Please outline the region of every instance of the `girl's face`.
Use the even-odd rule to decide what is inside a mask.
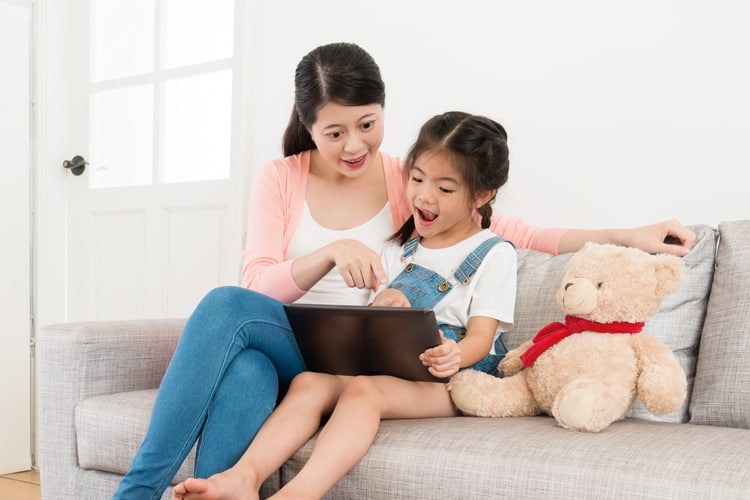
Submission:
[[[378,104],[355,106],[346,106],[332,102],[328,102],[317,111],[317,119],[310,129],[311,136],[317,147],[318,152],[322,160],[337,172],[348,177],[359,176],[368,170],[368,166],[374,163],[377,153],[382,142],[384,130],[383,123],[383,108]]]
[[[440,153],[428,152],[417,157],[407,184],[407,197],[412,207],[416,230],[423,238],[422,243],[429,247],[442,247],[454,245],[481,229],[474,218],[474,210],[490,199],[480,194],[472,197],[462,175],[449,158]]]

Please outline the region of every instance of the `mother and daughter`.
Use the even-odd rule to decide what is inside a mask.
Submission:
[[[257,498],[259,485],[317,430],[322,417],[330,416],[306,467],[278,493],[279,497],[319,498],[365,454],[382,419],[457,415],[444,384],[410,382],[388,377],[343,377],[306,372],[283,308],[284,302],[302,302],[434,307],[445,341],[422,355],[422,362],[437,376],[448,376],[467,366],[492,369],[505,350],[499,334],[512,326],[515,295],[515,246],[555,253],[574,251],[590,240],[640,247],[647,251],[685,255],[696,241],[694,233],[675,221],[622,230],[543,229],[526,225],[518,219],[492,215],[491,201],[508,176],[507,135],[501,125],[487,118],[454,112],[438,115],[425,124],[403,163],[379,150],[383,136],[384,85],[375,61],[356,44],[336,43],[315,48],[300,61],[295,74],[295,106],[283,140],[284,159],[270,162],[256,176],[250,203],[247,244],[240,287],[223,287],[209,292],[189,318],[159,390],[147,433],[113,499],[159,499],[197,440],[195,478],[175,486],[174,498]],[[468,256],[475,270],[464,282],[451,277]],[[446,278],[451,285],[444,293],[422,285]],[[680,244],[665,244],[667,237]]]

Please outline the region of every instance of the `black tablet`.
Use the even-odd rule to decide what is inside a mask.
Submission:
[[[342,306],[302,304],[285,305],[286,313],[308,370],[326,373],[346,375],[389,375],[413,381],[447,382],[446,378],[435,378],[420,361],[419,356],[425,349],[441,344],[435,313],[431,309],[367,306]]]

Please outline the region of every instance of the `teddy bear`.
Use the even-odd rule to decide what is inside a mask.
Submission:
[[[610,244],[588,243],[566,263],[564,279],[554,299],[565,314],[565,321],[553,323],[541,329],[533,339],[508,352],[497,367],[501,378],[471,369],[463,370],[452,377],[447,387],[454,403],[463,414],[490,417],[525,416],[543,414],[552,415],[562,428],[599,433],[614,421],[627,417],[637,396],[648,411],[655,415],[663,415],[679,409],[685,399],[687,383],[684,372],[669,348],[656,338],[642,331],[645,322],[659,310],[662,299],[680,287],[685,267],[679,257],[664,254],[652,255],[638,249]]]

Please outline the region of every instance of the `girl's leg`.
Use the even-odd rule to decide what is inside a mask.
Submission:
[[[159,389],[146,436],[131,464],[131,469],[121,481],[114,498],[143,500],[159,498],[196,441],[204,426],[209,409],[219,388],[224,381],[225,372],[239,353],[248,348],[260,351],[268,358],[276,369],[276,379],[257,379],[245,392],[251,411],[256,405],[256,394],[260,401],[265,401],[269,393],[268,384],[276,384],[276,380],[284,387],[304,366],[281,303],[264,295],[237,287],[222,287],[212,291],[203,299],[189,319]],[[221,418],[217,411],[215,418]]]
[[[328,422],[320,432],[309,460],[297,475],[272,498],[320,498],[340,479],[359,462],[366,453],[376,436],[381,419],[404,418],[421,418],[447,416],[455,416],[457,412],[453,406],[444,384],[438,383],[412,382],[385,376],[355,377],[345,387]]]
[[[349,377],[309,372],[303,372],[294,379],[287,394],[262,427],[242,458],[230,469],[206,479],[190,479],[176,486],[173,499],[215,500],[226,499],[242,500],[258,498],[258,492],[262,483],[308,440],[318,430],[322,416],[330,414]]]

